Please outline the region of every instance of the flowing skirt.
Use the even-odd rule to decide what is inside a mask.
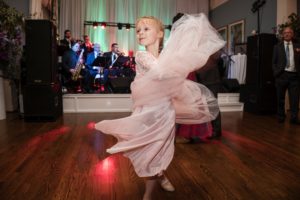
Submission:
[[[114,120],[105,120],[96,124],[95,128],[106,134],[112,135],[118,139],[118,143],[107,150],[108,153],[114,153],[123,152],[124,156],[128,157],[131,161],[138,176],[143,177],[148,177],[156,175],[167,168],[173,158],[174,152],[175,122],[175,111],[170,100],[165,100],[159,104],[140,107],[136,107],[131,116]]]

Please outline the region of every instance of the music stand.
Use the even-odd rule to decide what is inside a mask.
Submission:
[[[102,56],[98,56],[94,61],[92,64],[92,66],[96,66],[107,67],[106,64],[107,66],[107,58]]]
[[[116,62],[123,64],[122,65],[128,61],[129,61],[129,57],[125,56],[127,57],[123,56],[119,56],[121,57],[118,57]]]

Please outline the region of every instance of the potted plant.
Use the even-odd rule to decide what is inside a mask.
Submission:
[[[22,50],[21,35],[24,22],[23,15],[14,8],[9,7],[3,0],[0,0],[0,70],[2,70],[4,78],[15,79],[20,79],[20,65],[19,60],[22,54]]]
[[[2,78],[8,79],[10,84],[17,88],[18,82],[20,78],[20,61],[22,54],[22,47],[21,36],[24,22],[23,18],[23,14],[19,12],[14,8],[9,7],[3,0],[0,0],[0,76],[2,83],[3,88],[3,82]],[[4,100],[4,94],[1,94],[0,104],[3,104]],[[4,91],[2,87],[0,90]]]

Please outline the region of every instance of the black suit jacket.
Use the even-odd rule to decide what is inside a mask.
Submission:
[[[79,57],[77,53],[70,49],[71,50],[66,51],[63,56],[62,58],[62,62],[63,68],[65,72],[69,72],[70,69],[74,69],[76,67],[78,60]]]
[[[272,61],[273,65],[272,66],[273,70],[273,74],[275,78],[279,78],[280,76],[284,71],[287,63],[285,49],[284,42],[281,42],[274,46],[273,53],[273,57]],[[300,44],[293,41],[294,57],[295,68],[300,76],[300,67],[299,63],[300,55]]]
[[[72,40],[68,41],[68,40],[64,38],[65,39],[60,40],[60,44],[61,46],[65,46],[69,48],[70,48],[70,46],[74,44],[74,41]]]
[[[115,61],[113,65],[112,64],[111,55],[112,57],[112,52],[110,51],[111,52],[106,52],[102,55],[106,58],[107,63],[106,61],[106,67],[112,66],[115,67],[122,67],[122,63],[120,63],[120,59],[119,58],[123,56],[118,56],[116,61]]]

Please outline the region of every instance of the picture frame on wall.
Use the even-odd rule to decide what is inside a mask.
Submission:
[[[227,42],[228,32],[227,30],[227,26],[224,26],[217,29],[217,30],[220,35],[223,39],[223,40]]]
[[[237,21],[228,25],[228,47],[229,53],[234,53],[236,43],[237,44],[244,43],[245,27],[245,25],[244,20],[241,20]]]
[[[236,43],[234,47],[234,54],[247,54],[247,43],[243,42],[245,43]]]

